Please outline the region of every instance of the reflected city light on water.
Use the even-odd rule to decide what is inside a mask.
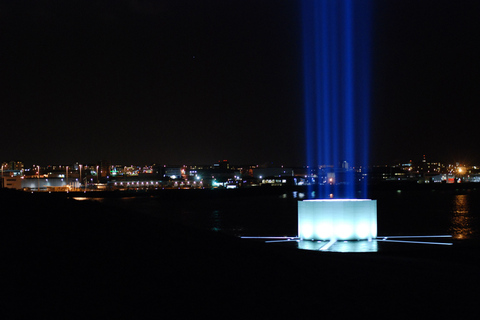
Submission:
[[[453,211],[452,224],[450,230],[452,235],[454,239],[466,239],[470,238],[473,233],[473,230],[471,226],[472,218],[473,218],[470,212],[470,207],[468,197],[467,195],[455,195],[453,207]]]
[[[105,200],[105,198],[101,198],[87,197],[72,197],[73,200],[80,201],[84,201],[86,200],[91,201],[104,202]],[[123,198],[122,200],[124,200]]]

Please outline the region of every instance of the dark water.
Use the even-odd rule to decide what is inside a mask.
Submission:
[[[478,239],[480,234],[480,191],[467,190],[463,191],[403,190],[390,190],[373,192],[370,197],[377,200],[378,235],[452,235],[454,239]],[[218,198],[200,199],[172,202],[160,200],[150,209],[173,220],[189,226],[209,230],[217,231],[236,236],[297,236],[297,206],[298,200],[287,194],[258,196],[231,198]]]
[[[478,238],[480,229],[479,223],[480,211],[480,192],[476,191],[466,191],[462,192],[450,191],[434,191],[430,190],[420,191],[396,191],[395,194],[387,193],[377,195],[378,224],[379,234],[383,234],[392,235],[397,234],[401,235],[430,234],[449,234],[455,239],[469,239]]]

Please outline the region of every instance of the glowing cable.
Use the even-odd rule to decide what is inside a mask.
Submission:
[[[404,243],[421,244],[441,245],[453,245],[453,243],[432,242],[414,241],[407,241],[397,240],[393,240],[377,239],[377,241],[388,242]]]
[[[391,238],[443,238],[450,238],[453,236],[449,235],[423,235],[419,236],[378,236],[377,239],[384,238],[384,239]]]
[[[269,236],[242,236],[239,238],[246,239],[300,239],[297,237],[279,236],[267,237]]]
[[[270,243],[281,242],[285,242],[294,241],[297,239],[293,238],[289,238],[291,239],[277,240],[265,241],[265,243]]]

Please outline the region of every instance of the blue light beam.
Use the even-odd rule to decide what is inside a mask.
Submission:
[[[370,103],[370,19],[370,0],[303,0],[302,5],[302,19],[304,85],[305,124],[307,159],[308,166],[316,176],[308,193],[311,199],[314,190],[315,198],[327,198],[333,193],[336,198],[367,198],[366,180],[361,178],[368,164],[369,107]]]

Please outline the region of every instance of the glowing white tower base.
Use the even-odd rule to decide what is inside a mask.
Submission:
[[[323,199],[321,200],[306,200],[298,202],[298,236],[265,237],[247,236],[241,236],[245,239],[264,239],[266,243],[295,242],[299,249],[320,251],[339,252],[378,252],[380,243],[387,242],[452,246],[454,243],[418,241],[414,239],[427,238],[451,238],[451,235],[390,236],[384,236],[377,238],[377,211],[376,200],[362,199]],[[370,240],[368,241],[348,241],[350,240]]]
[[[377,211],[376,200],[364,199],[321,199],[319,200],[306,200],[298,202],[298,238],[305,240],[329,240],[333,241],[342,240],[371,240],[377,238]]]

